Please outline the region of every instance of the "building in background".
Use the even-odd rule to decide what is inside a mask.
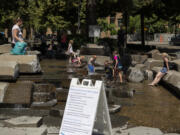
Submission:
[[[114,24],[115,25],[115,29],[117,32],[120,26],[123,22],[123,14],[121,13],[116,13],[115,16],[107,16],[106,19],[109,25],[110,24]],[[109,37],[113,35],[109,32],[111,31],[105,32],[102,31],[101,34],[101,38]]]

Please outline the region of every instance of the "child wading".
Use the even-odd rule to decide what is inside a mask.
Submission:
[[[105,68],[106,78],[108,81],[112,81],[113,77],[112,73],[113,75],[113,73],[112,69],[109,64],[111,63],[111,61],[110,63],[107,59],[104,64]]]
[[[113,56],[115,57],[113,59],[114,63],[113,76],[116,82],[116,78],[117,74],[119,75],[120,83],[122,83],[123,82],[122,77],[122,72],[121,74],[123,66],[122,65],[120,60],[120,56],[118,55],[117,51],[114,51]]]
[[[96,55],[95,55],[89,59],[88,64],[88,70],[90,73],[94,73],[95,71],[94,67],[96,59]]]

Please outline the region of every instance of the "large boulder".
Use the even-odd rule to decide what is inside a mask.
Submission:
[[[82,56],[83,55],[100,55],[109,56],[110,52],[110,48],[107,46],[98,45],[94,44],[87,44],[86,46],[82,46],[80,50]]]
[[[18,63],[19,65],[19,72],[22,73],[37,73],[41,72],[41,67],[37,56],[35,55],[12,55],[7,54],[3,55],[0,55],[0,61],[13,61]]]
[[[155,49],[156,50],[153,50],[149,52],[148,53],[149,57],[156,60],[162,60],[162,52],[161,54],[159,50]],[[171,59],[171,57],[169,55],[167,56],[170,61]]]
[[[141,64],[145,62],[148,58],[148,56],[146,55],[131,55],[131,57],[132,61],[138,63],[136,64]]]
[[[132,82],[137,82],[135,83],[140,82],[141,82],[145,79],[144,74],[140,68],[130,67],[127,72],[128,78],[129,81]]]
[[[107,60],[110,61],[111,60],[110,57],[106,56],[97,56],[96,59],[95,63],[100,66],[103,66],[105,61]],[[86,62],[87,61],[94,55],[84,55],[85,57]]]
[[[156,53],[152,55],[152,58],[156,60],[162,60],[162,53]],[[168,60],[171,60],[171,56],[167,55]]]
[[[153,50],[152,50],[147,53],[149,56],[150,57],[152,58],[154,56],[159,53],[160,53],[160,51],[156,49],[155,49]]]
[[[146,70],[146,66],[143,64],[137,64],[136,63],[135,68],[137,68],[144,72]]]
[[[0,54],[7,53],[9,53],[11,50],[12,49],[11,44],[3,44],[5,45],[0,45]]]
[[[154,67],[162,67],[163,65],[163,60],[157,60],[150,58],[148,59],[147,60],[144,64],[146,65],[147,69],[152,69]]]
[[[162,79],[163,82],[172,89],[179,95],[180,95],[180,72],[174,71],[175,70],[170,70]],[[154,67],[152,70],[156,73],[160,71],[162,69],[159,67]]]
[[[19,66],[17,62],[15,61],[0,61],[1,62],[0,67],[0,80],[16,80],[17,76],[18,78],[19,72]]]

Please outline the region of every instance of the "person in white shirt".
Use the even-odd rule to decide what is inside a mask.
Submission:
[[[23,23],[21,19],[20,18],[16,18],[18,19],[16,20],[14,26],[12,28],[12,47],[13,49],[17,41],[18,42],[24,42],[23,39],[22,33],[20,27]]]
[[[72,46],[74,42],[73,40],[70,40],[68,46],[68,48],[67,52],[70,56],[69,59],[69,63],[72,63],[73,56],[75,59],[76,56],[74,51],[73,50],[73,46]]]

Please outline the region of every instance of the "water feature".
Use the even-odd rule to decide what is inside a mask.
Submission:
[[[117,92],[112,92],[109,100],[113,101],[113,103],[118,104],[122,106],[121,111],[117,114],[112,115],[112,120],[113,126],[118,126],[124,123],[128,122],[128,126],[147,126],[159,128],[164,131],[171,132],[180,132],[180,100],[167,90],[161,86],[153,87],[148,86],[148,82],[142,83],[128,83],[123,85],[119,84],[115,84],[111,85],[120,90],[122,87],[124,92],[124,96],[120,91],[120,96],[118,96]],[[55,81],[55,83],[59,81],[59,86],[62,84],[68,88],[70,82],[66,80],[71,74],[73,78],[74,77],[78,77],[82,78],[87,76],[86,69],[79,69],[71,68],[73,72],[69,73],[65,72],[66,71],[65,65],[67,65],[67,61],[61,60],[42,60],[41,65],[44,71],[44,78],[53,78],[58,81]],[[95,79],[96,77],[91,77]],[[100,79],[100,77],[96,78]]]
[[[148,86],[148,81],[143,83],[127,83],[123,84],[114,83],[107,87],[107,91],[109,91],[108,97],[108,103],[113,104],[122,105],[120,112],[111,115],[111,118],[113,127],[118,127],[128,123],[128,127],[141,126],[145,126],[154,127],[162,129],[162,131],[167,132],[180,132],[180,100],[172,94],[166,89],[160,86],[152,87]],[[55,90],[63,91],[65,96],[67,96],[69,85],[72,77],[77,77],[81,79],[86,78],[99,79],[103,79],[103,73],[96,75],[92,76],[88,76],[87,73],[86,67],[82,68],[75,68],[69,65],[68,61],[64,60],[48,59],[44,59],[41,61],[41,65],[43,72],[42,74],[34,75],[22,75],[17,81],[24,80],[31,80],[38,84],[42,84],[38,88],[44,86],[45,90],[44,93],[49,88],[48,84],[53,85],[58,89]],[[49,121],[48,124],[50,125],[54,125],[55,118],[50,119],[47,112],[46,114],[45,121]],[[58,105],[54,107],[60,106],[63,110],[65,102],[63,101],[58,101]],[[60,126],[59,125],[62,115],[59,117],[55,123],[57,123],[56,126]],[[38,114],[38,110],[36,110],[37,112],[33,114]],[[3,111],[0,112],[4,113]]]

